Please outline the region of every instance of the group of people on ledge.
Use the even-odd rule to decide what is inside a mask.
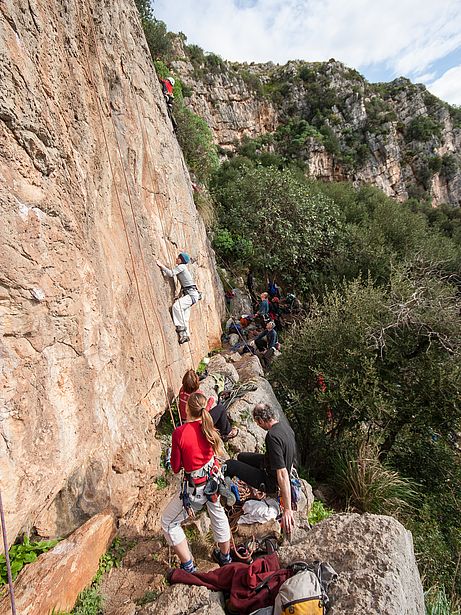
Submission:
[[[266,404],[257,404],[253,409],[253,419],[265,432],[265,453],[243,452],[238,454],[237,459],[226,460],[226,454],[220,434],[223,427],[227,431],[225,412],[220,412],[221,422],[219,429],[213,413],[219,404],[210,409],[210,401],[198,390],[187,397],[185,420],[182,425],[175,429],[172,436],[171,467],[175,474],[184,469],[184,480],[180,493],[173,498],[164,510],[161,523],[166,540],[180,560],[180,567],[190,573],[197,571],[181,523],[206,507],[209,515],[214,539],[218,546],[213,552],[214,559],[221,566],[232,562],[231,549],[231,532],[228,517],[220,499],[220,495],[227,496],[231,494],[230,479],[237,478],[256,490],[276,497],[279,493],[283,502],[282,527],[287,534],[291,534],[294,524],[291,495],[290,475],[295,463],[296,447],[294,433],[287,423],[281,422],[276,410]],[[226,438],[234,437],[231,429]]]
[[[231,479],[239,479],[255,490],[271,495],[280,495],[283,508],[281,523],[286,533],[291,534],[294,524],[291,491],[291,475],[295,464],[296,448],[294,433],[286,421],[281,421],[276,410],[266,404],[257,404],[253,409],[253,418],[256,424],[266,431],[265,442],[265,453],[243,452],[234,459],[228,459],[223,444],[239,435],[239,430],[231,425],[227,415],[227,409],[219,400],[209,399],[199,390],[200,382],[196,372],[191,368],[184,375],[179,396],[179,412],[182,424],[174,430],[172,437],[171,458],[171,467],[174,473],[185,472],[181,492],[170,501],[162,516],[162,528],[167,541],[180,560],[180,567],[188,572],[195,572],[196,568],[181,523],[198,512],[206,506],[210,519],[214,539],[218,546],[212,554],[221,567],[231,562],[231,532],[228,518],[219,496],[232,496]],[[180,252],[176,260],[176,265],[172,270],[158,260],[157,264],[165,276],[179,279],[182,294],[173,302],[172,316],[181,344],[190,341],[189,329],[190,309],[202,297],[188,268],[190,257],[186,252]],[[263,330],[255,337],[255,345],[261,355],[275,349],[278,343],[274,322],[268,319],[270,306],[269,293],[263,293],[258,310],[251,319],[262,319]]]

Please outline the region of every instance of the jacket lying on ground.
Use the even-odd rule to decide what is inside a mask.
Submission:
[[[291,570],[281,569],[277,554],[274,553],[257,559],[250,565],[238,562],[232,563],[207,573],[188,573],[180,569],[176,569],[171,573],[170,582],[204,586],[213,591],[224,591],[230,593],[230,597],[227,606],[230,612],[235,612],[243,615],[247,615],[258,608],[273,605],[280,586],[293,574]]]

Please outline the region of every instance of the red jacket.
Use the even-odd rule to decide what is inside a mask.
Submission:
[[[162,86],[165,94],[165,89],[167,94],[173,94],[173,87],[169,81],[167,80],[161,80]]]
[[[169,578],[170,583],[179,583],[204,586],[214,591],[225,591],[231,593],[227,606],[230,612],[245,615],[259,608],[273,605],[280,586],[294,574],[290,569],[281,569],[277,554],[275,553],[257,559],[250,565],[238,562],[230,564],[207,573],[188,573],[180,569],[174,569]],[[258,589],[259,585],[264,581],[268,582]]]
[[[188,400],[191,394],[184,391],[182,386],[179,393],[179,411],[182,422],[187,419],[186,409]],[[209,397],[206,408],[209,412],[214,405],[215,405],[215,401],[213,397]],[[197,392],[202,393],[199,389]]]
[[[172,437],[171,466],[174,473],[178,473],[182,467],[188,473],[201,468],[209,462],[214,455],[213,449],[203,434],[201,421],[193,421],[182,425],[174,430]]]

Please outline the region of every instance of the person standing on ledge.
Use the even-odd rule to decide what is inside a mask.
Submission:
[[[190,313],[190,309],[197,301],[201,299],[201,295],[196,286],[187,265],[190,261],[190,256],[185,252],[181,252],[176,259],[176,266],[172,269],[170,269],[157,260],[157,263],[165,276],[172,278],[177,277],[181,286],[181,296],[175,300],[172,309],[172,318],[179,336],[179,344],[187,343],[190,339],[189,325]]]

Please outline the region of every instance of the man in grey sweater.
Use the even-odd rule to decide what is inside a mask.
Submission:
[[[182,344],[190,340],[189,326],[190,313],[190,309],[195,302],[202,298],[186,265],[191,261],[189,256],[186,252],[181,252],[176,259],[176,266],[172,269],[170,269],[157,260],[157,264],[165,275],[172,278],[176,276],[181,285],[182,293],[180,297],[175,300],[172,309],[172,318],[179,336],[179,344]]]

